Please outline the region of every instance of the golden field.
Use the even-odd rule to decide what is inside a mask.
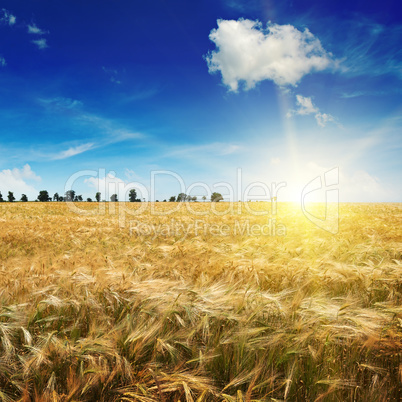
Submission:
[[[190,213],[185,203],[128,204],[118,203],[76,203],[76,207],[90,212],[81,214],[71,210],[72,203],[0,203],[0,400],[5,401],[305,401],[398,401],[402,396],[402,204],[340,204],[338,234],[331,234],[312,224],[295,204],[279,203],[275,217],[269,204],[254,203],[253,209],[270,211],[271,215],[260,216],[246,210],[244,204],[215,203],[216,213],[210,211],[211,203],[192,203]],[[275,228],[263,226],[275,218]],[[166,214],[171,208],[180,208],[172,214]]]

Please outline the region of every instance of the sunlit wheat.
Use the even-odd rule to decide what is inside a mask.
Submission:
[[[117,213],[99,213],[97,203],[79,205],[94,212],[89,215],[76,215],[63,203],[2,203],[0,207],[0,401],[189,401],[350,400],[373,401],[401,400],[402,396],[402,206],[398,204],[344,204],[340,206],[340,229],[337,235],[328,233],[310,223],[294,204],[279,204],[277,219],[287,228],[286,236],[254,235],[230,232],[226,235],[161,233],[155,236],[131,232],[129,220],[122,226]],[[238,220],[264,225],[267,217],[244,212],[240,217],[235,212],[219,216],[209,212],[202,216],[202,224],[235,226]],[[183,205],[171,216],[152,215],[149,209],[134,219],[148,225],[170,224],[172,218],[184,225],[193,224],[196,218]],[[192,203],[193,210],[206,213],[210,203]],[[173,207],[169,202],[153,205],[159,213]],[[263,203],[255,203],[254,208],[267,208]],[[216,208],[223,210],[228,206],[221,202]],[[139,205],[125,205],[134,211]]]

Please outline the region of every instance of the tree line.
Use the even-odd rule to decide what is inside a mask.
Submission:
[[[68,190],[63,197],[56,192],[52,199],[47,190],[41,190],[34,201],[45,202],[82,202],[84,201],[82,195],[77,195],[74,190]],[[176,196],[170,197],[169,202],[196,202],[198,197],[185,194],[186,193],[180,193]],[[137,197],[136,189],[131,189],[129,193],[129,202],[141,202],[141,199]],[[224,199],[220,193],[214,192],[211,196],[211,202],[218,202]],[[13,192],[9,191],[7,197],[8,202],[14,202],[16,199]],[[19,201],[24,202],[29,202],[28,198],[26,194],[23,193]],[[118,198],[117,194],[113,194],[110,198],[110,202],[118,202]],[[96,202],[101,202],[101,193],[97,192],[95,195]],[[0,193],[0,202],[5,202],[1,192]],[[87,197],[86,202],[93,202],[92,198]],[[206,201],[207,197],[203,195],[202,200]]]
[[[64,196],[56,192],[52,198],[47,190],[41,190],[37,198],[32,201],[47,202],[52,202],[50,201],[59,202],[83,202],[84,200],[82,196],[77,194],[74,190],[68,190]],[[129,202],[142,202],[137,196],[136,190],[132,189],[129,193]],[[16,199],[13,192],[9,191],[7,197],[8,202],[12,202],[16,201]],[[29,202],[28,198],[26,194],[22,194],[22,195],[19,201],[24,202]],[[101,193],[97,192],[95,195],[95,200],[100,203],[101,200]],[[118,200],[117,194],[114,194],[110,197],[111,201],[117,202]],[[0,202],[4,202],[6,201],[3,197],[2,193],[0,191]],[[89,197],[85,200],[88,202],[93,202],[92,198]]]
[[[193,201],[193,202],[197,201],[197,196],[194,196],[188,195],[184,193],[180,193],[176,196],[178,197],[174,196],[170,197],[169,202],[189,202]],[[211,199],[210,197],[211,202],[218,202],[224,199],[221,194],[216,192],[215,192],[211,194]],[[205,195],[201,199],[205,202],[207,198]]]

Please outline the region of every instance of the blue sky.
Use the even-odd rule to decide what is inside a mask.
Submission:
[[[92,197],[99,188],[106,199],[111,185],[124,185],[120,200],[128,188],[135,187],[147,198],[164,199],[181,192],[180,183],[197,196],[207,193],[206,187],[223,193],[226,199],[255,199],[264,192],[263,185],[244,195],[245,188],[252,183],[264,183],[269,189],[273,183],[287,182],[278,195],[278,200],[297,199],[308,182],[334,168],[338,168],[340,201],[402,201],[402,105],[401,98],[402,66],[402,10],[397,1],[339,1],[330,3],[319,1],[272,1],[205,0],[194,2],[181,0],[119,1],[4,1],[0,7],[0,190],[4,197],[10,189],[18,199],[24,193],[33,200],[41,189],[62,194],[69,185],[85,197]],[[238,190],[233,197],[220,183],[227,183]],[[155,179],[155,193],[150,193],[152,171]]]

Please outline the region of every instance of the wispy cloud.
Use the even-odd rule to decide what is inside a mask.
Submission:
[[[334,120],[333,116],[329,115],[331,114],[321,113],[320,112],[315,115],[315,117],[317,122],[319,126],[324,127],[325,127],[328,122],[333,122]]]
[[[126,178],[130,181],[138,181],[144,179],[136,173],[136,172],[131,169],[126,168],[125,170],[125,174]]]
[[[350,92],[342,92],[340,95],[341,98],[347,99],[365,96],[382,96],[392,94],[401,94],[402,90],[400,87],[396,86],[395,88],[395,86],[391,88],[387,88],[386,90],[358,90]]]
[[[68,148],[58,152],[46,152],[41,154],[41,158],[56,160],[65,159],[97,148],[101,148],[109,145],[125,141],[142,139],[147,138],[143,134],[118,125],[113,121],[97,115],[89,113],[84,110],[84,106],[81,101],[69,98],[61,97],[55,97],[46,99],[42,98],[38,99],[39,103],[48,110],[54,113],[61,114],[66,117],[72,119],[84,128],[90,126],[92,130],[95,129],[96,141],[93,141],[93,138],[87,138],[85,144],[75,145],[70,145]]]
[[[120,79],[118,78],[119,74],[117,70],[115,69],[107,68],[103,66],[102,69],[109,77],[110,81],[113,83],[117,84],[121,84],[122,83]]]
[[[313,103],[311,97],[305,97],[301,95],[296,95],[297,110],[290,110],[287,114],[288,119],[294,115],[307,115],[314,114],[318,125],[321,127],[325,127],[328,122],[332,122],[335,120],[334,117],[329,114],[320,112],[320,111]]]
[[[7,63],[6,62],[5,58],[0,56],[0,65],[1,67],[5,67]]]
[[[315,71],[322,71],[335,65],[331,55],[322,46],[320,41],[307,29],[300,31],[292,25],[281,25],[268,23],[265,30],[260,22],[241,19],[239,20],[217,20],[218,28],[212,30],[209,36],[210,40],[215,43],[217,50],[211,52],[205,57],[207,62],[210,73],[221,72],[223,82],[231,91],[238,92],[239,82],[245,82],[244,91],[254,88],[257,83],[264,80],[270,80],[280,86],[290,85],[295,86],[305,75]]]
[[[89,124],[99,130],[101,130],[106,137],[104,137],[103,142],[106,145],[113,143],[119,142],[132,139],[140,139],[146,137],[142,133],[117,126],[112,120],[108,119],[92,114],[87,113],[83,113],[76,116],[81,122]]]
[[[121,99],[121,103],[128,103],[142,100],[151,98],[158,94],[160,90],[155,87],[154,88],[140,89],[129,95],[124,97]]]
[[[9,18],[9,24],[10,26],[15,24],[16,22],[16,17],[14,15],[10,15]]]
[[[260,5],[260,1],[258,0],[249,0],[246,2],[239,0],[222,0],[224,4],[228,7],[236,10],[242,12],[246,12],[247,10],[251,10],[258,9]]]
[[[344,92],[340,95],[342,99],[343,98],[347,99],[352,98],[359,97],[368,95],[369,93],[365,91],[355,91],[353,92]]]
[[[44,49],[48,47],[47,42],[48,41],[44,38],[40,38],[42,39],[32,40],[32,44],[33,43],[40,49]]]
[[[28,33],[30,34],[34,34],[41,35],[49,33],[47,32],[49,31],[45,31],[36,26],[36,24],[32,23],[34,24],[29,24],[27,25]]]
[[[238,145],[233,144],[229,144],[225,146],[224,146],[222,150],[221,151],[221,155],[229,155],[235,153],[240,150],[241,147]]]
[[[39,103],[46,108],[54,112],[66,114],[72,118],[84,124],[89,124],[93,127],[101,131],[106,137],[103,138],[103,142],[108,144],[131,139],[137,139],[146,137],[143,134],[123,127],[119,127],[114,121],[95,114],[89,113],[84,110],[84,106],[81,101],[69,98],[61,97],[47,98],[38,98]]]
[[[182,146],[175,146],[170,149],[165,155],[166,157],[179,156],[183,157],[188,158],[200,157],[201,154],[207,154],[211,156],[224,156],[233,154],[241,150],[241,146],[236,144],[220,143],[217,142],[213,143],[205,144],[190,146],[186,145]]]
[[[14,25],[16,22],[16,16],[12,14],[12,13],[5,9],[2,9],[2,15],[0,18],[0,23],[4,23],[9,25],[10,26]]]
[[[341,42],[343,46],[339,50],[343,60],[340,66],[340,70],[343,74],[351,76],[365,75],[370,76],[380,76],[386,74],[392,74],[402,79],[402,65],[401,52],[399,50],[402,39],[402,25],[392,25],[388,26],[382,25],[370,20],[359,18],[359,21],[353,20],[347,20],[342,22],[339,28],[339,32],[347,32],[347,36]]]
[[[12,26],[16,24],[16,16],[14,15],[6,9],[2,9],[0,13],[0,24],[6,24]],[[19,28],[26,27],[28,34],[41,35],[48,34],[49,32],[41,29],[34,23],[30,24],[19,24]],[[47,41],[44,37],[30,41],[34,44],[40,49],[44,49],[48,47]]]
[[[53,108],[53,109],[62,111],[63,110],[72,110],[81,108],[84,105],[81,101],[69,98],[61,97],[56,97],[54,98],[47,98],[49,99],[40,98],[39,101],[41,104],[49,108]]]
[[[53,160],[59,160],[69,158],[76,155],[83,153],[89,150],[94,148],[94,143],[87,143],[75,147],[71,147],[66,150],[60,152],[52,157]]]

